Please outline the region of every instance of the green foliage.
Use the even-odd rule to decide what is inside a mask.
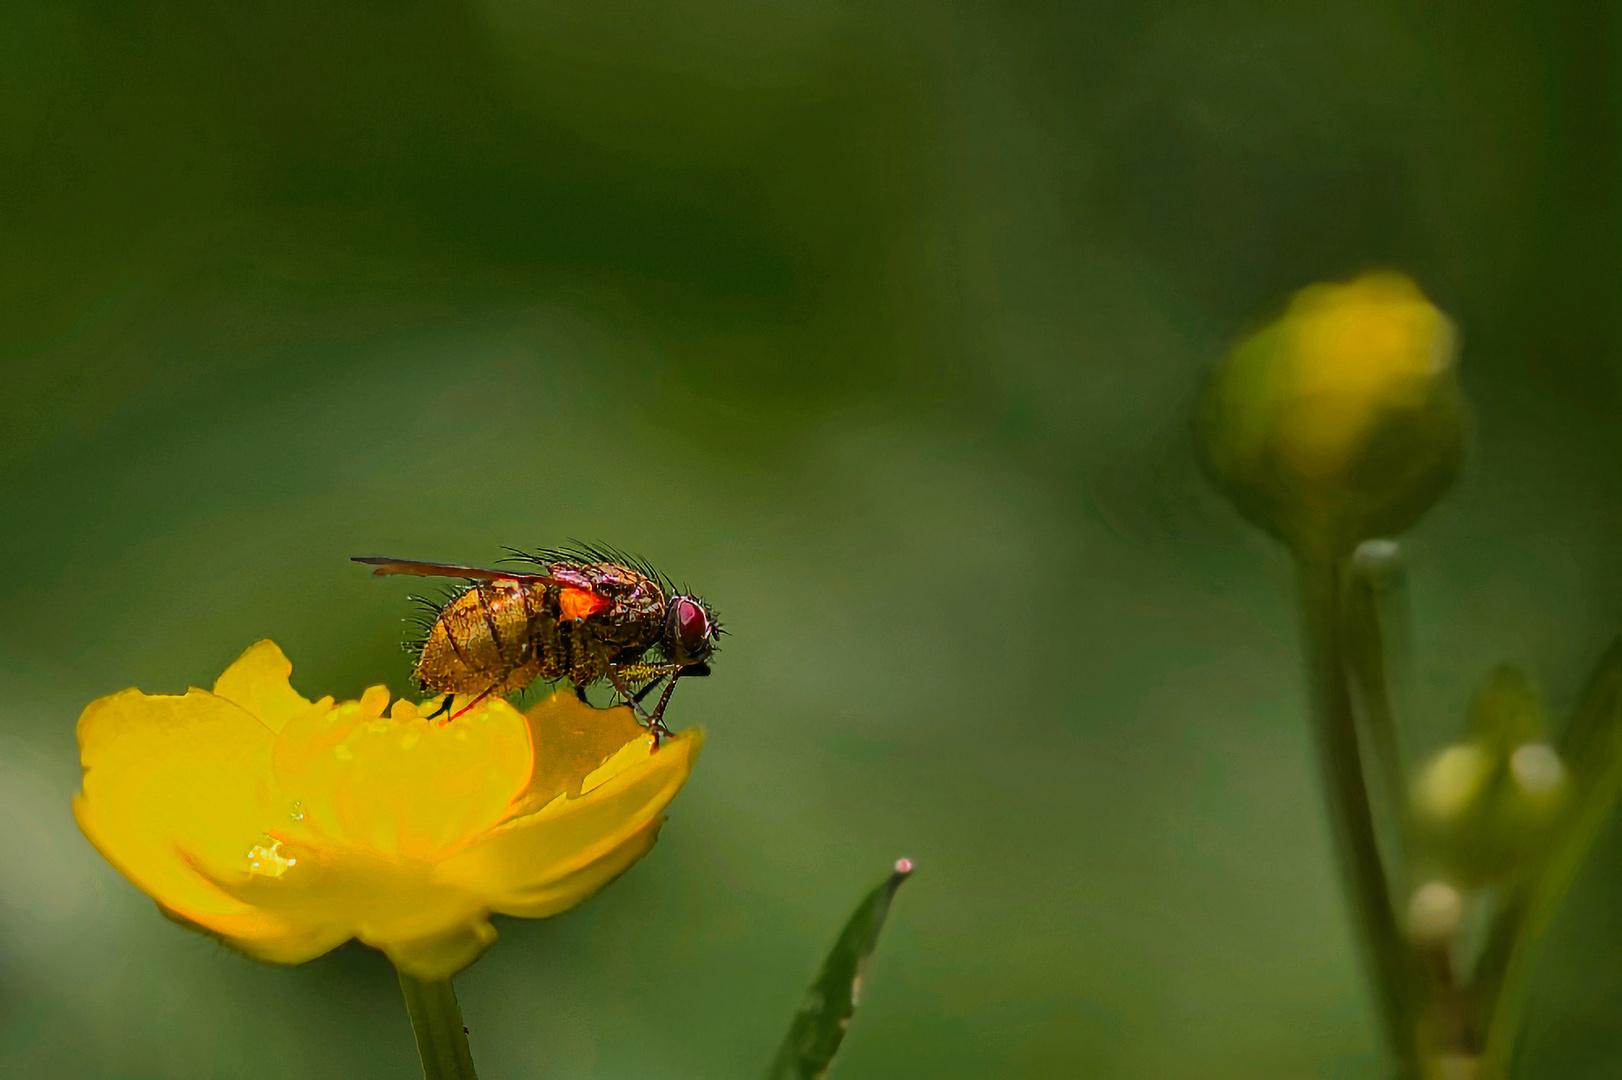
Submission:
[[[1539,860],[1538,873],[1527,883],[1507,889],[1473,978],[1473,1004],[1480,1015],[1489,1016],[1485,1077],[1508,1075],[1522,1024],[1528,951],[1553,916],[1622,793],[1622,638],[1618,637],[1601,658],[1561,740],[1561,755],[1570,770],[1574,791],[1559,828]]]
[[[1388,675],[1382,602],[1401,592],[1399,547],[1389,540],[1359,546],[1342,587],[1303,573],[1318,715],[1331,801],[1360,929],[1371,958],[1395,1076],[1467,1075],[1503,1080],[1513,1073],[1521,1044],[1530,955],[1622,794],[1622,637],[1603,656],[1557,746],[1531,675],[1513,664],[1499,663],[1486,676],[1457,737],[1411,774],[1402,762]],[[1382,822],[1388,832],[1383,845],[1376,835]]]
[[[845,926],[813,982],[767,1075],[769,1080],[809,1080],[826,1076],[848,1028],[862,992],[867,968],[896,890],[913,872],[909,861],[900,859],[890,876],[864,897]]]

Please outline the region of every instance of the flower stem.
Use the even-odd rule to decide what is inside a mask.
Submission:
[[[1346,667],[1340,560],[1332,557],[1301,554],[1298,565],[1307,636],[1307,657],[1319,756],[1343,875],[1370,965],[1386,1038],[1399,1078],[1417,1080],[1421,1073],[1418,1020],[1413,999],[1416,983],[1415,960],[1398,927],[1379,850],[1363,768]]]
[[[1385,607],[1407,608],[1400,598],[1403,592],[1401,564],[1388,554],[1378,563],[1361,548],[1350,564],[1350,573],[1342,597],[1342,648],[1347,675],[1361,705],[1362,728],[1372,750],[1377,782],[1373,798],[1377,808],[1383,805],[1392,834],[1386,865],[1409,867],[1416,834],[1411,812],[1407,776],[1402,760],[1387,658],[1387,623],[1395,621],[1398,641],[1406,641],[1404,618],[1381,612]],[[1394,876],[1399,893],[1410,885],[1400,872]],[[1377,828],[1383,823],[1376,817]]]
[[[399,970],[398,977],[416,1040],[425,1080],[477,1080],[466,1037],[466,1032],[451,980],[420,980]]]

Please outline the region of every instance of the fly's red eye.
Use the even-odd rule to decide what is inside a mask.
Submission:
[[[676,604],[677,627],[683,647],[690,653],[698,653],[706,645],[709,632],[708,619],[701,605],[681,597]]]

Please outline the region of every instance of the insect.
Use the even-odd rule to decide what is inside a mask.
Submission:
[[[644,562],[605,548],[577,547],[530,554],[510,549],[513,559],[536,565],[537,571],[525,572],[373,556],[355,556],[353,561],[375,566],[374,574],[461,578],[468,582],[442,605],[417,597],[433,616],[424,620],[426,636],[413,646],[417,659],[414,676],[423,690],[447,695],[434,716],[449,713],[453,699],[464,695],[473,699],[447,719],[459,716],[485,697],[518,691],[536,680],[570,681],[583,702],[587,686],[606,679],[657,737],[668,732],[661,717],[677,683],[682,676],[705,676],[721,630],[713,611],[697,597],[681,592]],[[651,714],[642,707],[642,699],[663,682],[666,686]]]

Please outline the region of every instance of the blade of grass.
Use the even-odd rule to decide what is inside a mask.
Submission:
[[[897,862],[892,873],[860,902],[825,959],[767,1074],[768,1080],[815,1080],[826,1076],[847,1030],[862,992],[866,971],[895,893],[912,872],[912,864],[904,858]]]

